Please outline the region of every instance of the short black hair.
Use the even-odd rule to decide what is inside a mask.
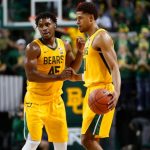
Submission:
[[[82,11],[84,13],[92,14],[93,15],[95,20],[98,18],[98,14],[96,6],[91,2],[82,2],[80,3],[79,3],[76,9],[76,11]]]
[[[43,19],[50,18],[56,25],[57,23],[57,19],[55,15],[51,13],[47,12],[43,12],[39,14],[38,14],[35,20],[35,23],[38,27],[38,24],[39,20],[45,18]]]

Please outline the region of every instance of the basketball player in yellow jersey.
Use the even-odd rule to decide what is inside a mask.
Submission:
[[[64,42],[60,39],[55,37],[55,31],[57,22],[56,17],[52,14],[45,12],[40,14],[36,17],[35,22],[39,31],[42,37],[33,41],[26,47],[25,69],[27,77],[27,91],[25,97],[24,107],[25,111],[25,126],[28,131],[27,139],[25,144],[22,150],[36,150],[36,149],[40,143],[42,135],[42,129],[44,125],[48,136],[48,141],[53,142],[55,150],[67,150],[67,143],[68,135],[66,119],[65,109],[63,101],[61,97],[62,91],[62,85],[64,80],[71,79],[72,73],[72,68],[77,71],[79,69],[82,59],[84,44],[85,44],[83,40],[79,38],[77,41],[77,45],[78,51],[75,59],[73,55],[70,45]],[[65,67],[71,67],[66,69]]]
[[[86,33],[88,36],[85,46],[84,53],[84,60],[85,64],[84,73],[82,77],[85,82],[87,89],[86,95],[83,104],[83,118],[81,134],[82,134],[81,138],[81,142],[87,150],[102,150],[102,148],[99,144],[99,139],[102,138],[109,137],[110,128],[112,123],[114,113],[114,109],[117,103],[120,93],[120,84],[121,84],[119,68],[117,62],[116,52],[115,54],[113,42],[109,34],[103,29],[99,29],[96,23],[97,15],[96,7],[92,3],[88,2],[84,2],[79,4],[76,11],[77,17],[77,24],[80,31]],[[111,100],[108,105],[109,112],[103,115],[98,115],[92,112],[88,106],[88,99],[90,92],[99,88],[103,88],[109,90],[113,94],[113,98]],[[73,78],[75,80],[80,80],[82,75],[74,75]]]

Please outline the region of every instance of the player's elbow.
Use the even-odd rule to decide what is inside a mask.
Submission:
[[[30,82],[35,82],[35,79],[31,77],[27,77],[27,80]]]
[[[28,72],[26,73],[27,79],[27,80],[31,82],[35,82],[35,80],[34,73],[32,72]]]
[[[108,67],[110,67],[110,71],[111,69],[112,71],[118,69],[119,69],[119,65],[116,63],[114,63]]]
[[[30,82],[34,82],[36,80],[31,76],[27,75],[27,80]]]

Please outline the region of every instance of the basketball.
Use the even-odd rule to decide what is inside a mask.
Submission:
[[[108,103],[111,98],[112,100],[112,95],[108,90],[104,89],[97,89],[93,91],[92,91],[89,96],[88,100],[88,104],[90,108],[94,113],[99,114],[104,114],[108,112],[109,111],[108,107]]]

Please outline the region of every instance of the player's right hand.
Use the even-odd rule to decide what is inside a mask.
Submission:
[[[78,36],[76,40],[76,46],[78,51],[83,54],[84,52],[85,41],[82,37]]]
[[[72,73],[73,71],[71,67],[64,69],[60,75],[59,76],[60,79],[63,80],[70,80],[72,76]]]

